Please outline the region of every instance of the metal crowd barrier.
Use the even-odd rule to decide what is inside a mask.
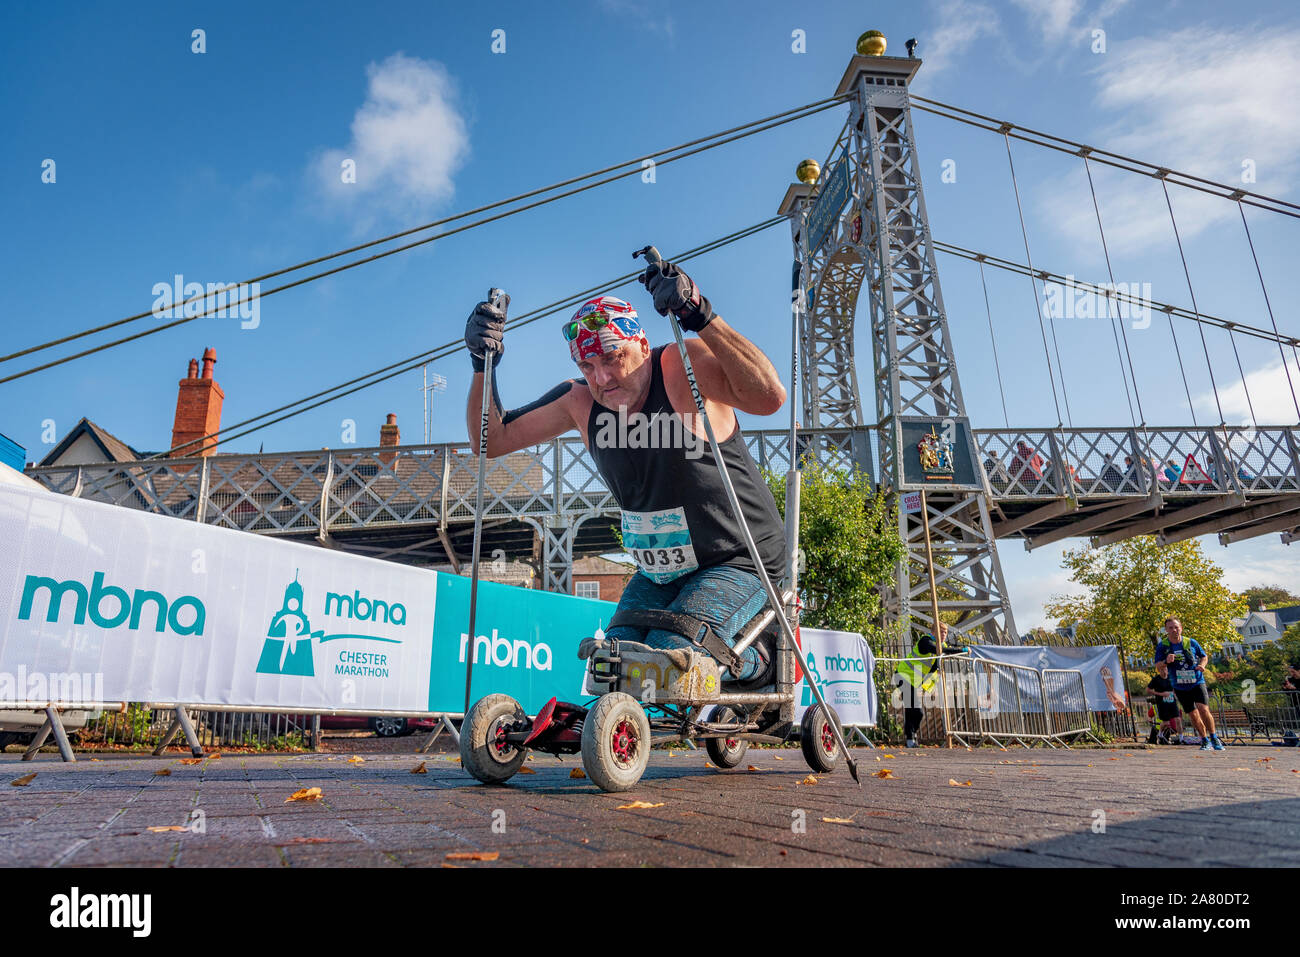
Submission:
[[[1081,671],[1054,669],[1040,671],[1034,668],[963,656],[943,656],[942,681],[936,672],[932,687],[921,695],[925,716],[920,733],[927,739],[952,740],[966,747],[989,741],[1004,748],[1009,743],[1031,746],[1065,747],[1092,733],[1092,716],[1088,708]],[[887,679],[888,696],[883,704],[899,724],[906,696]],[[896,671],[899,658],[877,658],[877,665],[886,668],[885,678],[889,679]],[[920,660],[934,660],[934,655]]]
[[[1267,691],[1251,693],[1215,694],[1214,717],[1218,733],[1230,743],[1245,743],[1257,740],[1270,741],[1300,737],[1300,691]]]

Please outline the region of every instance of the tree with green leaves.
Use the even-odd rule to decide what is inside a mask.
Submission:
[[[1129,655],[1148,660],[1153,652],[1153,639],[1163,635],[1163,622],[1171,616],[1181,620],[1185,635],[1196,639],[1209,654],[1220,650],[1224,642],[1238,639],[1230,621],[1245,614],[1246,600],[1222,584],[1222,570],[1204,554],[1195,539],[1161,546],[1153,536],[1140,536],[1098,549],[1084,547],[1067,551],[1062,559],[1073,581],[1087,590],[1082,594],[1052,596],[1044,610],[1063,626],[1075,623],[1079,635],[1112,635]]]
[[[1236,676],[1240,679],[1250,679],[1254,681],[1258,691],[1271,691],[1281,689],[1281,683],[1289,674],[1287,667],[1290,663],[1300,661],[1300,625],[1290,627],[1277,641],[1267,642],[1259,649],[1248,654],[1246,667]]]
[[[1277,585],[1262,585],[1245,589],[1242,594],[1246,600],[1250,611],[1260,610],[1261,604],[1266,611],[1274,608],[1300,604],[1300,598],[1281,586]]]
[[[879,623],[882,611],[880,585],[893,580],[897,564],[906,553],[898,531],[897,504],[894,497],[874,491],[869,477],[856,470],[849,472],[827,468],[810,460],[803,470],[800,499],[800,546],[802,558],[798,584],[804,605],[801,621],[810,627],[861,633],[878,653],[885,637]],[[784,477],[770,473],[765,476],[783,517],[786,503]]]

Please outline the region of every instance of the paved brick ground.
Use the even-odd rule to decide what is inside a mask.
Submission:
[[[410,773],[422,758],[412,754],[371,754],[355,764],[342,755],[233,755],[184,766],[178,756],[107,756],[66,766],[50,755],[23,764],[13,752],[0,758],[0,864],[7,866],[442,865],[450,852],[497,851],[501,865],[814,865],[823,866],[1300,865],[1300,749],[1239,747],[1206,756],[1189,747],[1148,750],[855,752],[867,776],[888,767],[892,778],[867,777],[859,790],[843,770],[805,786],[808,770],[797,750],[752,750],[746,762],[763,770],[709,770],[703,752],[656,752],[640,787],[611,796],[568,774],[581,763],[537,756],[506,788],[478,786],[449,755],[426,756],[427,774]],[[207,833],[150,832],[148,827],[184,824],[194,808],[205,812]],[[322,787],[323,801],[285,804],[296,788]],[[645,810],[619,810],[634,799],[663,806]],[[6,783],[33,771],[39,772],[26,788]],[[1105,812],[1105,833],[1093,833],[1097,810]],[[851,824],[824,822],[823,818],[851,818]]]

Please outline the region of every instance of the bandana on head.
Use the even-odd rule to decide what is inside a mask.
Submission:
[[[578,322],[594,317],[604,317],[609,321],[597,331],[580,326],[577,336],[569,342],[572,357],[575,362],[616,351],[629,342],[648,341],[638,320],[636,311],[629,303],[612,296],[600,296],[587,301],[576,311],[571,321]]]

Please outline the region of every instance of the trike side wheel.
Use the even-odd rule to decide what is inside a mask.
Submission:
[[[828,773],[834,770],[842,756],[831,723],[842,731],[842,725],[832,709],[828,715],[821,705],[814,705],[807,709],[801,722],[801,733],[800,737],[801,749],[806,761],[813,771],[821,773]]]
[[[517,701],[508,695],[498,693],[486,696],[473,705],[462,724],[459,743],[462,766],[479,781],[489,784],[501,784],[514,775],[526,760],[526,752],[506,743],[504,737],[507,729],[514,721],[527,721],[527,715]]]
[[[719,768],[728,769],[738,766],[748,750],[749,742],[742,740],[726,738],[710,738],[705,741],[706,752],[713,764]],[[720,704],[712,710],[708,719],[710,723],[730,723],[737,720],[737,714],[729,707]]]
[[[651,747],[651,736],[649,722],[643,707],[635,698],[623,692],[611,692],[600,697],[588,713],[583,724],[581,746],[583,765],[588,777],[604,791],[615,792],[630,789],[638,783],[647,765]]]

